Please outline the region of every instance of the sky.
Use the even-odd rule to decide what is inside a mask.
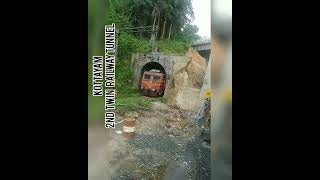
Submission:
[[[232,16],[232,0],[213,0],[213,4],[211,4],[211,0],[193,0],[192,2],[195,19],[194,18],[193,24],[197,25],[199,29],[198,33],[200,36],[210,38],[211,34],[211,5],[213,5],[215,12],[220,15],[225,16]]]
[[[232,0],[213,0],[216,2],[212,5],[214,5],[216,12],[220,14],[221,15],[228,16],[232,16]]]
[[[202,36],[200,37],[205,37],[210,38],[211,32],[211,5],[210,1],[212,0],[193,0],[192,2],[195,19],[194,18],[193,24],[197,26],[199,28],[198,35]]]

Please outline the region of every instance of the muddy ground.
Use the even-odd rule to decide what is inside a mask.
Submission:
[[[136,119],[136,136],[133,140],[126,139],[121,135],[122,128],[122,124],[118,124],[115,129],[106,129],[101,126],[93,127],[89,127],[89,144],[88,142],[89,153],[88,157],[89,163],[88,172],[89,170],[89,180],[118,180],[167,179],[210,179],[210,150],[207,144],[203,140],[201,134],[201,128],[197,126],[192,126],[191,120],[191,114],[187,112],[182,112],[177,109],[170,108],[165,104],[155,101],[150,109],[143,109],[137,110],[138,116]],[[124,116],[118,115],[119,123]]]

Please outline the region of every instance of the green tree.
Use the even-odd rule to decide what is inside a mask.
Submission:
[[[192,21],[194,17],[191,0],[129,0],[110,0],[111,6],[114,8],[111,8],[111,15],[110,19],[114,22],[119,23],[121,27],[130,27],[135,26],[133,27],[156,25],[159,27],[158,32],[158,39],[162,39],[174,37],[180,32],[181,32],[181,28]],[[143,34],[141,36],[150,37],[150,34]]]
[[[189,23],[185,25],[182,30],[179,34],[179,36],[178,34],[179,39],[189,42],[194,42],[200,39],[201,38],[197,33],[199,29],[198,28],[196,25],[193,25]]]

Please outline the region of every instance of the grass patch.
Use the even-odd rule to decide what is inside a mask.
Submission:
[[[116,104],[116,108],[118,112],[122,113],[130,111],[133,111],[137,109],[142,107],[143,108],[149,108],[151,104],[152,101],[151,98],[146,98],[141,95],[133,94],[130,95],[132,96],[124,97],[117,97]]]
[[[161,97],[157,98],[159,101],[166,104],[167,102],[167,97]]]
[[[156,42],[158,48],[159,46],[160,52],[167,53],[172,53],[180,55],[184,55],[187,51],[190,46],[191,45],[183,41],[179,40],[161,40]]]
[[[89,95],[88,98],[88,118],[90,122],[94,122],[98,120],[98,119],[102,121],[103,123],[104,111],[104,97],[94,97],[91,95]]]
[[[148,108],[149,109],[151,105],[152,102],[164,102],[165,104],[166,99],[162,97],[147,97],[140,94],[136,94],[132,95],[132,93],[130,96],[126,97],[117,97],[116,103],[116,107],[117,111],[118,112],[122,114],[129,111],[134,111],[138,109]]]
[[[152,102],[159,102],[166,103],[166,98],[162,97],[149,97],[143,96],[137,89],[134,93],[126,94],[117,94],[116,99],[116,112],[122,115],[127,112],[130,111],[135,111],[142,108],[150,108]],[[99,120],[103,121],[104,113],[104,97],[96,97],[88,96],[88,111],[89,121],[92,122]]]

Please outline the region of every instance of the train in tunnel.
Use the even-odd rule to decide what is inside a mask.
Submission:
[[[154,97],[163,96],[164,94],[166,83],[166,75],[158,70],[152,69],[153,70],[145,71],[144,72],[142,76],[140,85],[140,89],[143,95],[148,96]]]

